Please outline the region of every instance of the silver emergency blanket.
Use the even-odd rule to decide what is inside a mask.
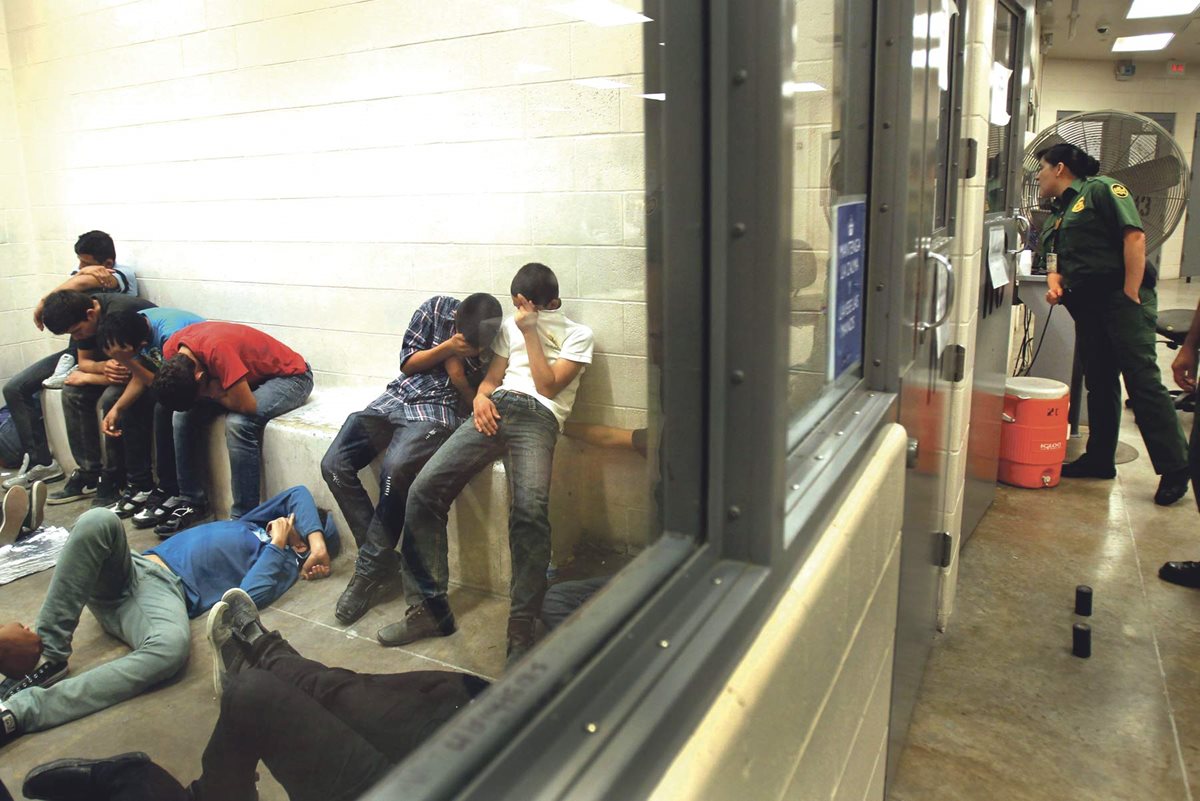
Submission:
[[[53,567],[69,536],[69,531],[63,527],[53,526],[44,526],[32,534],[8,546],[0,547],[0,586],[21,578]]]

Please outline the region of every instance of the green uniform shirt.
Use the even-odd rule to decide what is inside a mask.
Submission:
[[[1123,286],[1125,272],[1124,257],[1124,232],[1127,227],[1142,229],[1142,223],[1131,193],[1123,184],[1103,175],[1075,180],[1056,202],[1056,210],[1047,221],[1042,242],[1043,253],[1057,253],[1058,271],[1067,286],[1074,289],[1107,287],[1118,288]]]

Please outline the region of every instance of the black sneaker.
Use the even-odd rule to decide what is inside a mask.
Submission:
[[[1190,477],[1190,467],[1184,467],[1178,470],[1161,475],[1159,486],[1154,497],[1155,505],[1166,506],[1171,505],[1183,498],[1187,491]]]
[[[122,791],[105,778],[117,773],[114,769],[124,769],[134,765],[152,765],[149,755],[142,752],[131,752],[102,759],[88,759],[74,758],[60,759],[34,767],[25,778],[22,789],[23,797],[37,799],[65,799],[118,797]],[[123,775],[127,781],[129,775],[122,770]],[[132,786],[138,786],[141,782],[133,782]]]
[[[6,700],[21,691],[35,687],[47,688],[66,677],[69,671],[68,664],[64,662],[44,662],[23,678],[19,680],[11,687],[6,690],[0,701]]]
[[[49,494],[46,502],[51,505],[57,505],[75,501],[96,494],[99,483],[97,477],[86,477],[81,470],[75,469],[72,473],[63,487]]]
[[[134,514],[132,520],[135,528],[140,529],[157,526],[165,520],[181,505],[185,502],[183,498],[178,496],[170,496],[156,489],[142,509]]]
[[[1112,463],[1100,464],[1091,459],[1086,454],[1062,466],[1061,473],[1062,478],[1087,478],[1112,479],[1116,477],[1116,468]]]
[[[421,603],[407,608],[404,620],[382,627],[377,633],[377,639],[382,645],[390,647],[399,646],[427,638],[449,636],[456,631],[455,619],[444,596],[428,599]]]
[[[1160,579],[1176,585],[1193,588],[1200,588],[1200,562],[1192,561],[1173,561],[1164,563],[1160,568],[1158,574]]]
[[[97,485],[97,489],[92,501],[92,508],[112,507],[120,500],[123,494],[121,485],[112,479],[101,476]]]
[[[509,619],[507,630],[507,652],[506,667],[511,667],[535,646],[535,621],[530,619]]]
[[[384,583],[355,572],[346,588],[338,599],[335,610],[335,616],[342,623],[347,625],[353,623],[362,617],[377,601]]]
[[[146,489],[138,490],[128,486],[122,496],[109,508],[122,519],[128,519],[148,504],[152,499],[157,490]],[[162,500],[161,495],[158,500]]]
[[[212,650],[214,689],[220,695],[230,677],[249,666],[251,653],[255,642],[268,633],[258,615],[258,610],[250,596],[238,587],[227,590],[210,611],[207,622],[207,636]]]
[[[163,522],[155,527],[155,532],[160,538],[164,539],[201,522],[209,515],[206,508],[183,501]]]

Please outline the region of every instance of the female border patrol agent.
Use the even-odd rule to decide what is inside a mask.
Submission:
[[[1189,476],[1187,445],[1172,400],[1162,383],[1155,352],[1156,298],[1153,275],[1146,272],[1145,235],[1132,195],[1125,186],[1109,177],[1098,176],[1099,163],[1075,146],[1063,143],[1040,151],[1037,178],[1042,200],[1053,199],[1054,212],[1043,228],[1042,247],[1048,270],[1048,303],[1064,303],[1076,323],[1076,348],[1082,360],[1088,394],[1089,435],[1085,454],[1062,468],[1063,477],[1113,478],[1121,407],[1119,376],[1123,376],[1137,423],[1156,473],[1161,476],[1154,503],[1168,506],[1185,495]]]

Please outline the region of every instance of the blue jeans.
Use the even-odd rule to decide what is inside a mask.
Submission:
[[[553,455],[560,427],[554,414],[532,397],[517,392],[498,390],[491,396],[500,416],[498,433],[489,437],[477,431],[471,420],[461,425],[423,468],[410,489],[404,528],[404,552],[408,570],[405,589],[409,604],[447,594],[448,581],[447,515],[451,504],[472,477],[497,458],[504,458],[510,496],[509,519],[509,544],[511,556],[510,619],[536,619],[546,590],[546,572],[551,550],[551,531],[548,511]]]
[[[346,519],[359,549],[355,571],[374,580],[385,580],[403,569],[404,562],[396,552],[404,521],[406,502],[410,486],[420,470],[453,431],[439,422],[406,420],[403,407],[387,414],[368,409],[349,415],[323,458],[321,465],[322,476]],[[385,452],[380,473],[379,502],[374,507],[357,474],[381,452]]]
[[[92,509],[80,516],[60,556],[35,625],[48,662],[68,661],[72,651],[72,639],[84,606],[89,607],[105,631],[128,645],[133,651],[47,688],[32,688],[18,693],[5,702],[15,715],[23,732],[39,731],[74,720],[133,697],[176,674],[187,660],[191,641],[183,584],[177,575],[130,551],[121,520],[108,509]]]
[[[3,386],[3,396],[12,416],[24,454],[30,455],[31,465],[49,465],[52,459],[45,430],[41,401],[42,382],[52,375],[61,356],[70,351],[65,350],[44,357],[15,375]]]
[[[257,405],[257,413],[250,415],[228,412],[226,418],[226,440],[230,459],[233,502],[230,518],[237,519],[259,505],[261,494],[261,452],[262,438],[267,422],[304,404],[313,388],[312,370],[308,368],[303,374],[270,378],[253,390]],[[175,413],[173,424],[179,494],[191,504],[206,507],[208,500],[202,481],[201,457],[205,444],[204,431],[207,423],[227,410],[214,402],[203,399],[189,411]]]

